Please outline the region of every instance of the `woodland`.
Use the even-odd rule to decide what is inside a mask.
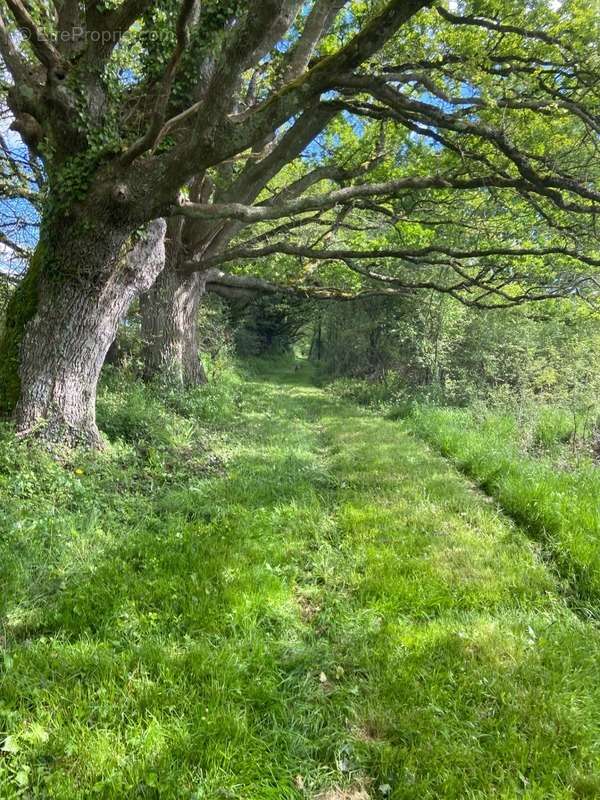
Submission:
[[[600,796],[600,6],[593,0],[0,0],[0,800],[136,799],[345,800],[574,800]]]

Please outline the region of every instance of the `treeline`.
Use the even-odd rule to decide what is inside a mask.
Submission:
[[[444,295],[432,292],[416,294],[405,299],[373,297],[348,301],[317,301],[273,295],[232,300],[209,294],[202,301],[195,324],[198,363],[207,365],[222,356],[245,357],[295,354],[309,359],[321,381],[335,382],[336,390],[365,403],[419,400],[452,406],[468,406],[474,403],[520,405],[551,402],[578,412],[596,406],[600,391],[600,318],[592,309],[573,300],[549,301],[542,306],[490,311],[471,309]],[[152,373],[145,361],[147,350],[139,301],[122,323],[106,363],[127,366],[140,376],[168,381],[169,375]],[[0,326],[14,283],[0,280]]]
[[[192,355],[201,369],[223,355],[245,357],[294,353],[310,360],[321,380],[336,382],[336,390],[363,402],[399,403],[417,400],[452,406],[468,406],[474,403],[518,405],[551,402],[579,414],[596,406],[600,390],[600,318],[593,308],[574,300],[548,301],[540,305],[490,311],[470,308],[438,292],[420,292],[404,298],[366,297],[349,301],[315,300],[273,294],[226,298],[210,293],[202,299],[194,324],[194,335],[189,337],[197,348]],[[138,376],[168,382],[171,376],[155,371],[143,321],[144,298],[133,305],[108,355],[107,364],[129,366]],[[0,328],[15,283],[6,279],[0,281]]]
[[[432,293],[408,298],[404,301],[379,299],[321,307],[315,316],[310,353],[331,377],[360,379],[376,393],[378,384],[385,391],[417,395],[448,404],[463,405],[478,399],[540,398],[594,400],[598,397],[599,378],[596,366],[600,357],[600,318],[590,309],[570,301],[550,302],[542,306],[488,312],[466,307],[449,298]]]

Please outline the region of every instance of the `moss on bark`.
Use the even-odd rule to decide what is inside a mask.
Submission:
[[[43,259],[42,246],[38,244],[25,276],[10,298],[6,311],[6,318],[0,341],[0,415],[10,415],[14,410],[20,395],[20,368],[21,346],[26,326],[35,314],[38,301],[38,283]]]

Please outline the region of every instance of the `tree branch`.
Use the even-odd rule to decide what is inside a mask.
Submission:
[[[308,15],[301,35],[298,41],[291,51],[289,61],[284,72],[283,83],[293,79],[304,71],[308,65],[311,57],[323,35],[327,33],[337,14],[345,4],[347,0],[317,0]]]
[[[40,62],[49,70],[64,70],[65,66],[61,54],[50,42],[43,32],[38,29],[25,4],[19,0],[5,0],[18,26],[25,32],[30,43],[33,51]]]
[[[537,40],[549,45],[558,46],[568,50],[571,49],[569,43],[557,37],[552,36],[543,31],[537,30],[531,30],[518,26],[507,24],[475,15],[467,15],[463,16],[452,13],[441,6],[437,6],[436,11],[442,18],[453,25],[478,27],[490,30],[494,32],[508,34],[516,34],[522,37]]]
[[[124,166],[128,165],[141,155],[156,145],[161,136],[174,80],[183,55],[189,40],[189,24],[196,8],[197,0],[183,0],[176,26],[176,44],[166,69],[159,88],[157,99],[149,127],[146,133],[131,146],[121,159]]]
[[[16,85],[25,86],[31,82],[30,77],[25,60],[20,55],[12,40],[3,16],[0,13],[0,54],[12,78]]]
[[[459,261],[468,261],[498,257],[508,257],[512,259],[539,258],[558,255],[595,268],[600,268],[600,257],[595,257],[564,246],[554,246],[534,248],[497,247],[485,247],[461,250],[442,246],[431,246],[423,248],[381,248],[365,250],[347,249],[335,249],[317,250],[312,247],[295,245],[288,242],[278,242],[259,248],[248,248],[241,246],[226,251],[207,260],[205,264],[220,263],[242,260],[264,258],[277,254],[321,260],[370,260],[387,258],[414,261],[431,264],[430,256],[440,255]],[[191,267],[194,262],[190,262],[187,267]]]
[[[276,219],[315,210],[332,208],[338,205],[349,203],[356,198],[381,196],[392,197],[403,191],[430,189],[450,189],[469,190],[488,187],[509,188],[529,188],[527,182],[522,179],[500,177],[496,175],[464,178],[436,175],[407,177],[382,183],[362,184],[347,187],[325,194],[300,198],[275,206],[252,206],[239,203],[209,204],[183,202],[172,208],[170,213],[203,219],[231,219],[249,223]]]
[[[226,160],[261,141],[295,115],[314,103],[321,93],[332,87],[335,74],[355,68],[377,52],[390,37],[418,11],[430,5],[435,0],[390,0],[380,14],[376,16],[347,44],[336,53],[321,60],[298,79],[291,81],[264,103],[253,109],[250,115],[244,114],[232,117],[221,117],[218,111],[226,107],[224,100],[232,89],[235,70],[231,67],[222,74],[217,72],[219,85],[206,100],[207,106],[217,110],[208,119],[200,113],[196,119],[196,126],[189,139],[171,152],[167,158],[156,165],[163,175],[164,195],[170,194],[195,172]],[[186,174],[182,176],[182,164],[189,164]]]

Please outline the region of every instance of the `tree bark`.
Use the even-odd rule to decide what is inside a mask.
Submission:
[[[199,307],[205,291],[206,278],[199,272],[185,274],[177,270],[184,247],[182,236],[185,226],[181,219],[171,219],[168,224],[165,245],[165,268],[149,291],[141,297],[140,303],[142,330],[144,377],[149,380],[158,378],[181,387],[193,387],[207,383],[207,378],[200,359],[197,324]]]
[[[36,313],[26,327],[21,348],[20,380],[21,390],[16,412],[17,429],[23,436],[33,432],[45,439],[72,445],[78,443],[101,446],[101,438],[95,421],[95,404],[97,383],[106,354],[115,337],[119,322],[138,293],[147,290],[164,266],[164,238],[166,226],[163,220],[153,222],[127,256],[123,257],[123,247],[129,238],[130,230],[96,221],[94,225],[61,225],[50,246],[45,238],[44,264],[38,279]]]
[[[203,293],[203,280],[198,273],[186,276],[168,267],[161,274],[150,290],[140,299],[141,307],[144,375],[146,379],[158,378],[185,387],[199,386],[208,381],[200,359],[197,325],[198,310]]]

